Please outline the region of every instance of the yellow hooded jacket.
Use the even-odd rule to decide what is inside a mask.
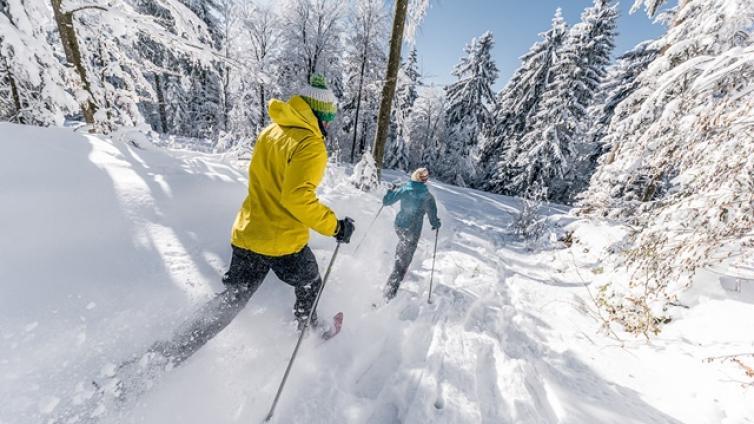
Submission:
[[[233,224],[231,243],[235,246],[268,256],[281,256],[298,252],[308,243],[310,228],[326,236],[334,236],[337,228],[337,218],[332,210],[320,203],[316,195],[316,189],[323,177],[327,162],[327,154],[323,136],[314,113],[301,97],[295,95],[287,103],[279,100],[272,100],[269,105],[269,115],[273,123],[264,129],[258,137],[249,169],[249,183],[248,194]]]

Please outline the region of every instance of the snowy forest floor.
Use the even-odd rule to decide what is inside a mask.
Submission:
[[[406,280],[394,302],[374,309],[391,268],[396,238],[391,226],[396,209],[386,208],[358,252],[353,251],[380,205],[381,193],[362,193],[347,185],[343,168],[329,172],[320,197],[341,216],[349,215],[358,221],[353,243],[342,248],[320,305],[320,316],[345,312],[343,334],[323,345],[310,336],[304,343],[276,413],[276,423],[754,423],[754,390],[739,367],[728,362],[704,362],[706,357],[754,351],[749,323],[754,315],[754,289],[745,283],[739,292],[725,291],[716,277],[710,276],[695,298],[697,303],[650,342],[622,334],[623,343],[600,333],[589,291],[590,278],[600,271],[600,256],[623,235],[619,227],[601,222],[578,221],[563,208],[548,207],[554,232],[575,231],[577,242],[569,248],[552,240],[531,251],[511,236],[508,226],[520,206],[517,200],[432,182],[444,224],[440,235],[432,305],[426,302],[434,236],[426,229]],[[216,155],[158,148],[142,139],[112,141],[63,129],[46,129],[0,124],[3,151],[0,167],[0,424],[52,423],[68,409],[75,394],[109,364],[116,363],[169,336],[176,327],[214,293],[222,290],[220,279],[230,256],[229,231],[246,191],[246,170]],[[232,324],[182,366],[167,373],[150,391],[121,411],[108,411],[103,423],[216,423],[261,422],[269,407],[297,337],[291,313],[294,291],[271,275]],[[310,242],[323,272],[336,243],[315,234]],[[406,179],[404,175],[387,173],[386,180]]]

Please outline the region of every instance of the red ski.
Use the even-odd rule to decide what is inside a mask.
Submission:
[[[341,331],[343,320],[343,312],[339,312],[332,318],[332,324],[326,330],[321,333],[321,338],[326,341],[334,337]]]

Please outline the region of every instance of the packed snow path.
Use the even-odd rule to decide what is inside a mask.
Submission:
[[[704,384],[717,377],[699,370],[699,359],[673,351],[664,358],[648,347],[637,355],[595,334],[596,322],[586,315],[584,269],[590,265],[588,254],[578,258],[569,250],[550,250],[534,255],[512,240],[505,228],[519,206],[516,200],[433,183],[431,188],[441,206],[441,229],[432,305],[426,303],[433,236],[427,228],[408,275],[394,302],[374,308],[391,268],[396,237],[391,228],[395,210],[386,207],[357,254],[354,244],[342,248],[320,306],[320,316],[345,312],[343,333],[324,344],[312,337],[306,339],[275,415],[275,423],[626,423],[737,422],[747,414],[711,399],[690,404],[685,400],[704,395]],[[0,423],[55,422],[102,370],[162,339],[214,293],[222,290],[220,279],[230,255],[229,228],[246,191],[245,171],[209,155],[163,150],[125,134],[114,142],[61,129],[39,129],[0,124],[10,143],[0,162],[2,180],[0,220],[3,224],[0,311]],[[267,412],[297,336],[290,311],[294,292],[271,275],[232,324],[180,367],[167,373],[148,393],[121,411],[106,411],[103,423],[213,423],[260,422]],[[342,183],[341,169],[328,176],[321,197],[339,214],[356,218],[358,242],[379,207],[382,193],[363,194]],[[311,243],[323,272],[335,241],[314,235]],[[748,401],[735,385],[723,386],[732,404]],[[645,364],[647,356],[677,366],[656,370]],[[684,366],[696,372],[679,383]],[[392,173],[387,179],[406,178]]]

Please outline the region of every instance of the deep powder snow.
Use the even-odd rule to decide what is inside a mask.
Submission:
[[[432,183],[443,223],[438,250],[433,304],[426,303],[433,237],[427,226],[406,280],[395,300],[374,310],[392,265],[396,237],[391,228],[396,208],[385,209],[357,253],[353,244],[342,248],[320,305],[320,316],[346,313],[342,334],[324,344],[312,337],[306,339],[275,415],[276,423],[747,423],[754,417],[754,394],[741,371],[727,363],[704,363],[706,357],[754,350],[751,334],[741,326],[754,314],[754,292],[747,284],[734,293],[724,290],[715,276],[708,276],[704,292],[686,316],[649,343],[626,336],[622,344],[599,332],[586,286],[598,271],[601,254],[624,235],[618,227],[600,222],[578,222],[553,205],[546,211],[554,224],[574,230],[577,241],[569,250],[554,240],[531,252],[511,237],[507,227],[520,204],[514,199]],[[121,135],[111,140],[62,129],[46,129],[0,124],[3,152],[0,164],[0,424],[57,423],[103,371],[165,337],[222,287],[220,280],[230,256],[229,229],[246,192],[244,168],[218,156],[157,148],[145,139]],[[101,423],[217,423],[260,422],[267,412],[297,337],[291,311],[294,291],[270,274],[250,303],[224,331],[181,366],[166,373],[149,391],[123,408],[101,410]],[[340,215],[356,218],[358,242],[379,208],[382,191],[364,194],[347,185],[343,168],[329,169],[320,197]],[[310,242],[323,272],[335,245],[334,240],[314,234]],[[406,177],[388,172],[389,181]]]

